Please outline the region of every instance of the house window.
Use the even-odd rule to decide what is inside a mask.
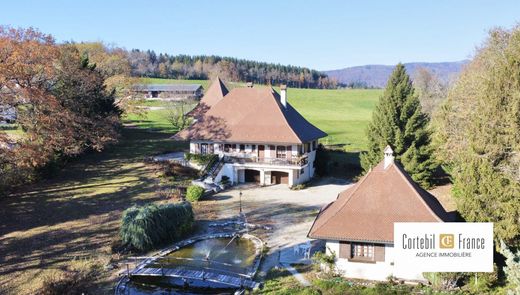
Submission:
[[[312,144],[312,150],[316,150],[317,145],[317,141],[313,141]]]
[[[310,143],[305,143],[304,146],[304,152],[307,153],[310,151]]]
[[[305,170],[303,167],[300,171],[301,176],[302,175],[305,174]]]
[[[286,147],[284,146],[277,146],[276,153],[276,158],[286,158]]]
[[[373,260],[374,258],[374,246],[373,244],[361,243],[352,243],[351,248],[351,258],[354,259],[369,260]]]
[[[207,154],[208,152],[208,145],[207,143],[203,143],[202,145],[201,143],[201,154]]]
[[[240,152],[244,152],[245,150],[245,145],[244,144],[240,144],[239,146]]]
[[[253,153],[254,152],[256,151],[256,145],[252,145],[251,148]]]
[[[229,144],[224,144],[224,152],[229,152],[230,151],[231,145]]]

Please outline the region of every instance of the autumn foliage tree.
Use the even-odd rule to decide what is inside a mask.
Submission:
[[[104,78],[94,65],[89,63],[88,58],[80,55],[77,49],[67,45],[57,45],[52,37],[33,29],[17,29],[0,26],[0,105],[14,107],[18,113],[17,123],[23,131],[23,136],[15,141],[0,130],[0,151],[2,155],[0,162],[0,188],[32,180],[34,169],[40,168],[57,159],[80,154],[89,149],[99,150],[117,138],[120,110],[115,106],[113,93],[106,91]]]

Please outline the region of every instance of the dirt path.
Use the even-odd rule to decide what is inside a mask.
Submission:
[[[0,294],[32,294],[43,278],[65,268],[74,260],[94,258],[107,263],[117,258],[110,254],[111,243],[118,232],[121,213],[130,206],[160,199],[155,193],[158,184],[157,177],[153,170],[143,164],[142,159],[148,155],[174,149],[173,143],[168,138],[171,134],[161,133],[152,133],[136,129],[126,129],[119,145],[115,146],[104,152],[86,155],[71,163],[53,179],[38,183],[0,200]],[[105,277],[106,283],[101,282],[101,293],[108,293],[113,278]]]

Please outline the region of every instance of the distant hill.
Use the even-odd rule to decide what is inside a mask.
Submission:
[[[365,87],[372,88],[382,88],[386,86],[386,82],[395,66],[383,65],[363,65],[336,70],[322,71],[331,78],[335,78],[340,83],[349,86],[357,87],[361,88]],[[413,77],[416,70],[422,67],[425,68],[434,73],[443,81],[448,82],[457,76],[460,72],[463,66],[469,62],[467,59],[463,61],[451,62],[428,63],[422,62],[406,63],[404,64],[409,74]]]

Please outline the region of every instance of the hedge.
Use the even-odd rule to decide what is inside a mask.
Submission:
[[[131,246],[137,250],[144,251],[156,248],[167,243],[173,242],[181,238],[192,229],[194,218],[194,214],[190,202],[182,202],[180,203],[173,203],[160,205],[152,204],[141,206],[134,206],[126,210],[123,214],[120,235],[124,244]]]

